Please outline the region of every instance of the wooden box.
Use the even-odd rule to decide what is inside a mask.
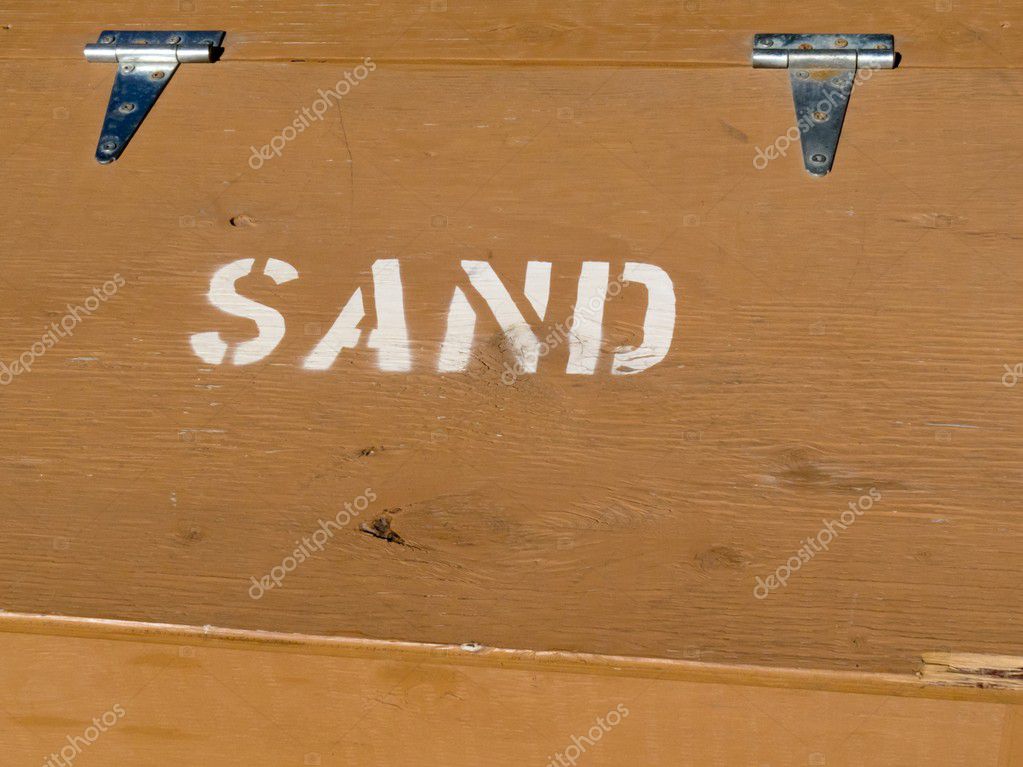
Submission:
[[[911,0],[896,5],[673,0],[598,2],[207,0],[9,1],[0,12],[0,186],[2,190],[0,540],[0,763],[15,765],[781,765],[1023,765],[1021,546],[1023,542],[1023,330],[1020,160],[1022,13],[1018,3]],[[753,33],[846,31],[894,34],[901,64],[856,86],[831,174],[815,179],[804,171],[797,141],[781,141],[794,119],[788,74],[749,66]],[[117,163],[93,159],[117,65],[87,63],[80,50],[103,30],[226,30],[223,58],[210,67],[182,64]]]

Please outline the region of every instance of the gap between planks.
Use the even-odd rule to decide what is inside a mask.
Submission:
[[[96,639],[267,652],[280,652],[414,663],[485,667],[511,670],[655,679],[660,680],[905,697],[1018,704],[1023,703],[1023,686],[1017,679],[979,673],[977,668],[1023,668],[1023,658],[966,654],[924,653],[922,672],[915,675],[886,673],[837,671],[713,663],[652,658],[488,647],[472,643],[438,644],[200,626],[0,611],[0,633],[58,636],[72,639]],[[941,662],[938,655],[971,659],[969,673],[958,674],[954,664],[946,664],[941,674],[933,671]]]
[[[627,59],[531,58],[385,57],[369,57],[379,66],[491,67],[552,68],[606,68],[610,67],[648,69],[748,69],[752,67],[750,60],[734,61]],[[228,48],[217,63],[221,65],[233,63],[312,64],[356,65],[364,62],[365,56],[328,56],[322,57],[277,55],[273,56],[234,54]],[[989,66],[979,65],[915,64],[902,58],[895,69],[970,71],[1013,71],[1023,68],[1023,65],[1011,65],[1003,63],[994,63]],[[82,55],[64,55],[46,56],[18,55],[17,51],[0,52],[0,63],[84,61]]]

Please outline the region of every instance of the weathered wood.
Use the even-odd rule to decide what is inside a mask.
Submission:
[[[293,646],[281,637],[203,638],[164,627],[81,626],[0,618],[0,645],[6,692],[0,723],[6,758],[13,764],[38,764],[76,738],[81,763],[158,765],[227,762],[257,765],[462,765],[583,764],[613,767],[631,764],[714,765],[766,764],[845,765],[939,764],[954,767],[1001,767],[1019,763],[1019,705],[891,697],[802,689],[777,689],[742,683],[702,684],[665,675],[591,667],[582,659],[569,666],[540,668],[528,658],[485,659],[489,650],[459,653],[458,648],[375,647],[373,642],[348,642],[341,648]],[[93,721],[106,715],[110,726],[90,730]],[[11,709],[10,700],[31,700],[30,706]]]
[[[555,4],[516,0],[402,0],[395,2],[296,0],[252,0],[242,3],[225,0],[91,0],[87,13],[56,1],[9,0],[0,12],[0,58],[79,58],[83,44],[93,42],[101,29],[228,29],[227,58],[240,60],[359,59],[368,55],[380,61],[439,60],[464,62],[621,62],[666,65],[704,64],[748,66],[751,39],[754,32],[882,32],[895,34],[906,67],[1020,67],[1023,54],[1023,10],[1018,4],[987,0],[965,3],[948,0],[907,0],[896,7],[869,2],[855,3],[827,0],[804,5],[742,0],[572,0]]]
[[[1021,361],[1019,175],[1020,75],[1008,69],[900,70],[878,74],[856,90],[832,177],[810,180],[794,152],[757,171],[753,157],[793,123],[786,77],[744,68],[692,69],[382,65],[257,171],[249,158],[352,67],[346,65],[225,62],[181,69],[119,163],[101,168],[91,159],[113,71],[79,60],[0,63],[4,267],[0,279],[0,359],[11,362],[103,282],[121,274],[126,285],[2,391],[0,585],[7,610],[367,637],[813,668],[915,673],[925,652],[1020,654],[1020,389],[1003,386],[1004,367]],[[610,376],[611,351],[640,337],[647,292],[635,285],[607,304],[603,353],[593,376],[567,375],[564,343],[509,387],[500,380],[512,350],[458,265],[464,259],[488,261],[519,303],[526,260],[550,261],[554,274],[544,332],[571,316],[582,261],[654,263],[671,276],[679,303],[669,356],[641,375]],[[370,349],[346,350],[327,372],[300,367],[378,258],[400,260],[413,366],[410,374],[381,372]],[[213,271],[241,258],[284,260],[300,275],[284,285],[247,277],[238,290],[282,312],[288,331],[279,348],[255,366],[207,365],[189,347],[192,334],[218,330],[232,345],[254,336],[254,323],[218,312],[205,298]],[[319,525],[369,487],[378,499],[318,553],[257,602],[246,591]],[[872,487],[882,500],[766,600],[753,588]],[[467,372],[439,374],[435,368],[455,285],[462,286],[478,316],[473,360]],[[367,331],[374,325],[374,292],[366,286]]]

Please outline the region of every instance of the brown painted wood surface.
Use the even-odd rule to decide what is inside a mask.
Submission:
[[[1020,763],[1020,705],[870,695],[811,689],[775,689],[752,684],[692,682],[650,669],[643,673],[575,662],[561,667],[536,665],[525,658],[480,658],[490,651],[459,652],[457,648],[374,647],[374,643],[348,643],[343,647],[292,645],[277,637],[220,639],[178,633],[167,627],[48,625],[46,621],[0,618],[0,645],[6,692],[0,713],[6,763],[35,765],[79,737],[75,765],[207,763],[214,760],[251,765],[464,765],[581,764],[612,766],[637,764],[708,765],[810,765],[880,767],[895,764],[935,764],[968,767],[1004,767]],[[100,733],[86,729],[106,712],[113,724]],[[30,705],[12,706],[11,700],[30,700]]]
[[[1020,67],[1023,47],[1023,7],[1013,2],[942,0],[908,0],[897,5],[833,0],[800,5],[769,0],[573,0],[551,4],[522,0],[400,0],[386,3],[358,0],[90,0],[87,11],[50,0],[8,0],[0,11],[0,58],[80,58],[83,43],[93,42],[101,29],[228,29],[227,59],[289,60],[300,59],[359,59],[368,54],[379,60],[447,60],[469,62],[540,62],[727,65],[747,66],[752,33],[809,31],[882,32],[896,35],[907,67]]]
[[[206,4],[180,19],[164,4],[92,3],[87,14],[50,3],[15,3],[0,11],[0,197],[3,201],[0,360],[12,361],[95,287],[120,274],[126,286],[1,393],[0,607],[11,611],[356,637],[797,669],[914,675],[931,654],[1021,656],[1021,388],[1002,379],[1021,360],[1019,127],[1018,10],[991,3],[943,8],[941,1],[891,10],[820,6],[819,27],[894,32],[905,66],[876,74],[854,92],[833,176],[807,178],[795,150],[758,171],[752,160],[794,122],[786,74],[745,67],[752,32],[805,26],[786,5],[727,10],[658,6],[572,5],[530,10],[515,4],[340,6],[337,16],[302,3]],[[470,370],[439,375],[434,368],[461,259],[485,260],[517,291],[529,259],[554,263],[548,326],[569,318],[582,261],[655,263],[671,275],[679,300],[670,356],[640,376],[609,376],[609,350],[638,338],[646,294],[631,287],[607,306],[606,353],[595,376],[566,376],[563,347],[510,387],[500,380],[509,349],[483,303]],[[114,70],[82,60],[79,45],[117,26],[228,28],[228,56],[215,66],[182,66],[118,164],[100,168],[92,157]],[[369,349],[347,350],[329,372],[299,366],[378,258],[400,258],[415,368],[409,375],[379,372]],[[207,366],[190,351],[190,334],[219,329],[233,343],[252,337],[251,323],[218,313],[205,298],[213,270],[239,258],[287,260],[301,276],[284,286],[248,277],[242,292],[283,312],[288,335],[268,359],[251,367]],[[969,710],[970,745],[987,739],[995,765],[1021,741],[1018,713],[974,703],[977,708],[906,708],[909,756],[949,735],[940,718]],[[257,602],[248,596],[249,582],[282,561],[297,540],[369,487],[378,500],[324,549]],[[759,601],[752,588],[871,487],[882,500],[782,589]],[[275,158],[253,171],[248,158],[366,55],[378,68]],[[4,637],[14,658],[81,655],[84,645]],[[1014,689],[1011,671],[981,666],[981,695]],[[382,516],[407,546],[359,529]],[[792,759],[788,740],[767,761]]]
[[[284,125],[301,99],[338,75],[334,65],[227,64],[182,70],[120,163],[101,169],[90,158],[111,72],[95,64],[5,63],[7,157],[3,359],[10,361],[95,285],[121,273],[128,285],[26,374],[4,389],[6,606],[17,610],[517,647],[876,670],[914,670],[923,651],[1014,653],[1019,635],[1019,389],[1002,385],[1003,366],[1019,357],[1018,158],[1018,75],[973,71],[881,73],[857,91],[834,176],[815,183],[792,155],[756,172],[752,149],[790,121],[785,76],[763,71],[380,68],[333,114],[256,173],[248,167],[249,148]],[[467,374],[438,375],[433,368],[461,258],[485,258],[517,285],[527,258],[554,262],[550,319],[569,317],[580,261],[641,259],[668,269],[680,294],[677,336],[668,360],[638,376],[565,376],[563,348],[513,386],[502,385],[500,333],[481,307],[475,362]],[[400,257],[417,368],[411,375],[381,374],[368,350],[347,355],[330,371],[314,374],[298,367],[376,257]],[[302,276],[277,289],[250,279],[250,294],[282,310],[289,334],[265,364],[211,368],[192,355],[189,334],[219,327],[235,341],[252,336],[251,323],[217,313],[204,298],[213,269],[240,257],[286,259]],[[259,603],[246,597],[247,584],[289,554],[294,540],[369,486],[380,497],[368,514],[395,508],[395,529],[417,548],[394,546],[351,528]],[[828,552],[767,600],[753,599],[752,587],[871,485],[885,498]],[[608,310],[612,341],[634,337],[646,296],[626,292]],[[71,78],[65,102],[34,86],[59,70]],[[971,119],[995,100],[988,127],[978,133]],[[728,93],[717,110],[693,110]]]

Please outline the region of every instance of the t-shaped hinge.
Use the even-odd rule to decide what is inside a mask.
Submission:
[[[855,81],[868,79],[871,70],[894,68],[896,61],[893,36],[885,34],[775,34],[754,35],[752,62],[753,68],[780,68],[789,70],[798,128],[806,171],[814,175],[823,176],[831,170],[848,103]]]
[[[95,157],[99,163],[106,164],[118,159],[180,63],[210,63],[216,60],[225,33],[221,31],[103,31],[96,44],[87,44],[84,49],[85,58],[91,62],[116,62],[118,67]]]

